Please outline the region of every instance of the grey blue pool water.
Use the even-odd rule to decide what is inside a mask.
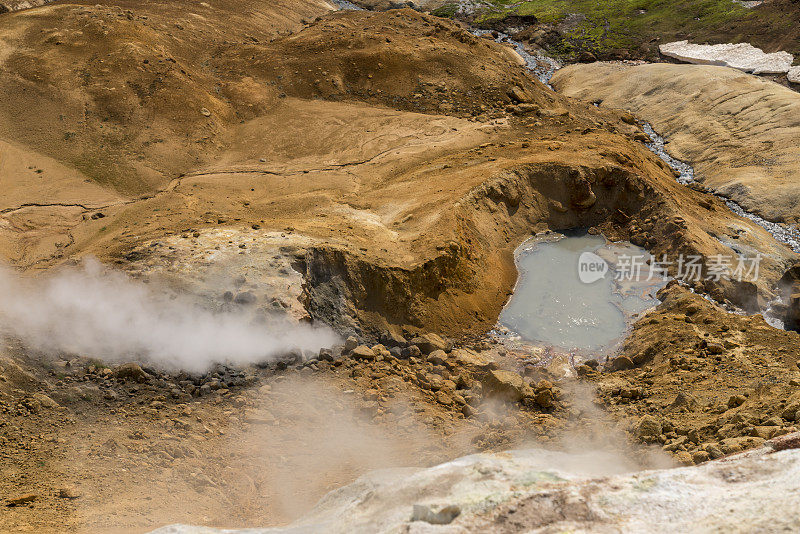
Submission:
[[[650,256],[645,250],[627,243],[609,243],[604,237],[585,234],[569,235],[556,234],[532,239],[523,244],[517,252],[518,281],[514,293],[499,317],[499,326],[505,337],[524,342],[556,347],[566,351],[604,353],[612,351],[622,339],[635,316],[657,305],[656,291],[667,283],[659,273],[650,274],[649,268],[644,263]],[[590,253],[606,262],[608,269],[605,275],[590,283],[581,280],[579,273],[579,261],[584,253]],[[633,257],[638,257],[643,266],[638,276],[634,276]]]

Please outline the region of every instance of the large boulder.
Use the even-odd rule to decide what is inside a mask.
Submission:
[[[440,336],[434,333],[426,333],[411,340],[411,344],[418,346],[422,353],[427,355],[436,350],[446,350],[448,346],[447,342]]]
[[[482,381],[485,393],[491,397],[499,398],[506,401],[517,402],[530,395],[532,392],[525,382],[522,376],[514,372],[505,370],[493,370],[488,372]]]
[[[130,362],[119,365],[114,371],[114,377],[121,379],[131,379],[137,382],[146,382],[150,377],[150,375],[142,369],[140,365],[134,362]]]
[[[662,425],[660,421],[654,417],[649,415],[645,415],[640,420],[636,429],[636,436],[639,440],[647,442],[652,442],[657,441],[662,432]]]
[[[377,357],[375,351],[371,348],[365,345],[359,345],[351,351],[350,356],[355,359],[366,360],[373,360]]]
[[[451,356],[459,366],[469,368],[481,370],[489,370],[497,367],[497,364],[493,360],[482,355],[474,351],[467,349],[454,349],[451,354]]]

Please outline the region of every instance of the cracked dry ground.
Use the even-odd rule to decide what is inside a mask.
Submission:
[[[534,441],[564,448],[576,434],[600,446],[626,450],[632,466],[698,462],[747,447],[791,430],[798,413],[797,334],[770,329],[759,316],[733,316],[676,284],[665,290],[662,305],[637,323],[613,366],[579,366],[580,378],[564,378],[558,362],[525,361],[484,339],[516,281],[513,250],[535,231],[591,227],[613,239],[633,239],[655,254],[732,254],[725,242],[765,254],[759,284],[703,283],[693,289],[750,308],[763,304],[796,256],[752,222],[732,216],[718,198],[678,185],[669,169],[641,145],[643,135],[632,116],[559,96],[532,79],[510,48],[472,35],[453,23],[406,9],[379,13],[331,13],[329,5],[314,2],[186,4],[121,2],[59,3],[1,16],[0,50],[0,256],[31,277],[91,256],[142,279],[170,277],[181,287],[205,296],[202,274],[219,251],[249,259],[259,270],[249,280],[262,292],[280,277],[269,269],[293,271],[289,308],[359,338],[354,351],[324,353],[321,360],[214,369],[203,377],[86,359],[79,354],[38,355],[11,340],[0,351],[0,449],[4,496],[13,503],[0,511],[0,530],[141,532],[169,522],[230,526],[281,524],[306,510],[323,494],[376,467],[433,464],[476,450],[501,450]],[[630,450],[628,440],[649,446]]]

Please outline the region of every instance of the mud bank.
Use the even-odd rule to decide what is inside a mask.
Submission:
[[[703,237],[681,224],[684,231],[677,236],[671,235],[669,223],[677,209],[671,194],[693,196],[692,192],[676,184],[674,192],[653,186],[621,167],[569,167],[546,164],[516,170],[491,183],[480,186],[456,203],[454,231],[436,256],[413,269],[385,268],[336,252],[315,248],[305,256],[306,293],[311,314],[344,329],[352,328],[362,335],[377,336],[381,327],[426,328],[452,335],[464,334],[493,323],[517,279],[512,252],[535,229],[569,230],[575,228],[597,227],[618,239],[631,238],[630,227],[620,223],[620,219],[649,219],[650,232],[645,239],[632,234],[653,253],[674,254],[701,250]],[[719,296],[740,306],[752,308],[759,289],[748,282],[728,281],[715,286]],[[358,325],[373,325],[379,328],[359,331]],[[782,259],[772,267],[780,271],[786,261]],[[769,263],[767,259],[766,275],[771,278]]]

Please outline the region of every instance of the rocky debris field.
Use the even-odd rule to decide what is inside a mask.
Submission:
[[[0,529],[55,530],[59,524],[78,531],[148,530],[164,523],[183,522],[230,527],[289,521],[306,512],[322,495],[376,468],[433,465],[476,451],[497,451],[533,445],[569,452],[579,441],[624,460],[625,469],[699,464],[761,446],[768,440],[795,432],[800,414],[800,353],[795,332],[777,332],[757,316],[735,316],[674,283],[662,291],[663,305],[638,321],[621,355],[605,363],[589,360],[566,376],[559,361],[517,357],[490,337],[463,344],[431,333],[406,337],[387,332],[377,344],[365,345],[355,338],[315,354],[292,353],[278,361],[241,368],[218,366],[205,374],[169,373],[131,362],[111,367],[81,358],[59,359],[43,366],[14,346],[7,347],[2,363],[0,438],[2,442],[6,506]],[[298,481],[288,486],[285,478],[297,475]]]
[[[131,362],[112,367],[79,358],[55,360],[45,368],[11,348],[3,359],[0,407],[5,509],[0,520],[2,530],[142,531],[177,520],[231,526],[290,520],[327,492],[374,468],[437,463],[474,450],[497,450],[539,435],[553,435],[563,423],[557,416],[556,387],[543,381],[534,390],[516,373],[498,370],[495,362],[468,349],[454,349],[434,333],[408,343],[393,339],[370,348],[348,339],[348,345],[310,357],[295,353],[278,362],[240,369],[219,366],[205,374],[167,373]]]

